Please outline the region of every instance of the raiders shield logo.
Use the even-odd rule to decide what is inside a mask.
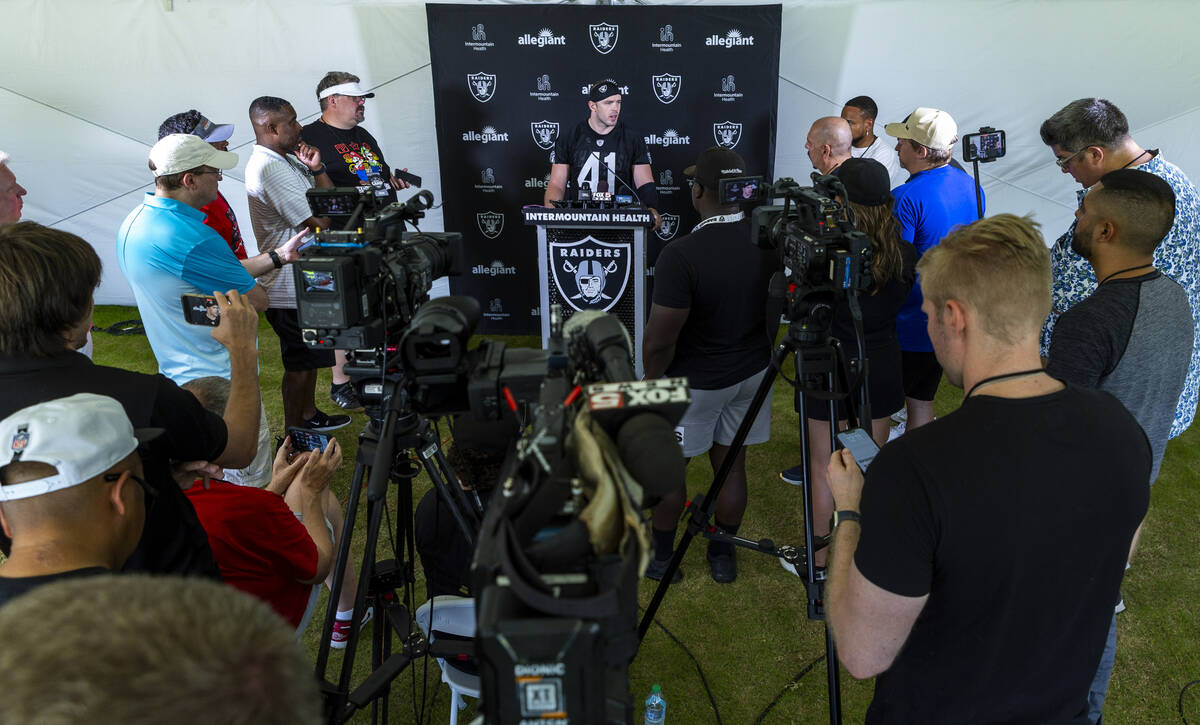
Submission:
[[[578,241],[567,243],[550,242],[550,266],[559,296],[576,310],[594,310],[607,311],[613,307],[624,292],[629,280],[632,257],[631,243],[603,243],[590,235]]]
[[[661,225],[655,232],[660,239],[667,242],[676,236],[679,225],[680,215],[674,214],[664,214],[659,215],[661,216]]]
[[[535,122],[531,122],[531,131],[534,140],[538,147],[547,150],[553,149],[559,132],[559,123],[546,120]]]
[[[678,96],[681,85],[681,76],[667,73],[652,76],[652,85],[655,96],[661,102],[665,104],[671,104]]]
[[[718,146],[732,149],[737,145],[740,140],[742,129],[742,123],[726,122],[720,122],[713,125],[714,138]]]
[[[467,75],[468,88],[473,98],[481,102],[487,102],[491,100],[495,91],[497,78],[496,74],[477,73]]]
[[[490,239],[494,239],[499,236],[503,229],[504,223],[504,213],[490,212],[479,212],[476,214],[477,224],[480,231],[484,236]]]
[[[618,38],[619,26],[606,23],[599,24],[589,25],[589,36],[594,49],[602,54],[608,54],[615,48]]]

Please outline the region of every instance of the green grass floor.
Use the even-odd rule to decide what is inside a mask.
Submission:
[[[763,723],[828,723],[823,624],[807,619],[802,581],[784,571],[775,559],[751,552],[739,551],[739,577],[732,585],[716,585],[707,574],[702,540],[687,551],[684,581],[670,588],[656,619],[693,653],[708,682],[725,724],[753,723],[774,702]],[[1118,616],[1119,646],[1106,709],[1105,723],[1180,723],[1177,705],[1183,685],[1200,677],[1200,582],[1195,563],[1200,553],[1200,493],[1196,473],[1200,468],[1200,426],[1195,426],[1169,444],[1159,478],[1153,487],[1149,515],[1139,551],[1123,585],[1127,611]],[[772,440],[748,451],[747,464],[751,493],[740,535],[802,545],[803,523],[800,490],[779,480],[778,471],[798,463],[798,428],[788,385],[778,380],[772,400]],[[647,635],[631,667],[630,687],[636,701],[643,698],[655,682],[662,685],[671,723],[716,723],[694,661],[656,626]],[[392,686],[390,723],[446,722],[450,692],[440,681],[435,662],[416,662]],[[143,372],[154,372],[157,366],[144,336],[117,337],[95,332],[96,362]],[[260,325],[260,378],[272,431],[278,434],[283,422],[279,388],[282,372],[276,336],[264,320]],[[872,692],[871,681],[857,681],[841,670],[843,721],[861,723]],[[356,438],[366,419],[359,412],[351,425],[336,432],[350,462],[338,474],[332,487],[343,502],[348,498]],[[689,494],[706,490],[713,474],[706,460],[696,459],[688,470]],[[133,307],[97,307],[94,323],[101,328],[138,315]],[[943,383],[935,404],[941,416],[958,407],[962,392]],[[1200,686],[1184,695],[1183,712],[1192,722],[1200,721]],[[355,659],[355,685],[369,672],[370,646],[364,638]],[[318,384],[318,405],[330,413],[336,408],[328,399],[329,374],[323,371]],[[303,641],[315,659],[321,622],[314,621]],[[353,545],[358,561],[363,550],[364,506],[357,521]],[[414,607],[425,600],[423,578],[417,566]],[[536,337],[501,338],[511,346],[538,346]],[[414,502],[430,485],[423,475],[412,483]],[[639,596],[644,607],[655,590],[652,582],[644,581]],[[332,654],[329,677],[335,678],[343,656]],[[392,556],[385,541],[380,542],[380,559]],[[474,708],[470,703],[459,722],[470,722]],[[424,719],[417,718],[424,701]],[[317,614],[324,613],[324,596]]]

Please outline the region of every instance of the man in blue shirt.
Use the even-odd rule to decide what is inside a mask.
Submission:
[[[951,165],[953,148],[958,139],[956,123],[947,112],[931,108],[917,108],[904,121],[885,125],[885,133],[898,139],[896,148],[900,164],[911,176],[908,181],[894,189],[895,213],[900,225],[900,236],[914,245],[919,256],[940,242],[953,227],[972,223],[977,217],[974,181],[969,175]],[[908,429],[919,427],[933,420],[933,402],[942,374],[926,329],[927,319],[921,309],[923,298],[918,281],[897,315],[897,332],[902,352],[902,372],[906,403]]]

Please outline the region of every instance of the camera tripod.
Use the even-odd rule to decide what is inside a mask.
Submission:
[[[461,532],[473,546],[482,515],[478,506],[464,493],[445,458],[430,422],[410,409],[407,394],[399,379],[386,379],[382,386],[386,412],[370,421],[361,433],[343,529],[333,570],[333,584],[321,636],[316,665],[316,678],[321,682],[325,721],[332,725],[344,722],[371,703],[372,722],[388,722],[388,692],[392,681],[413,661],[429,653],[445,656],[459,653],[451,642],[445,652],[435,652],[441,642],[431,647],[412,619],[411,585],[415,580],[414,569],[415,551],[411,481],[423,468],[448,506]],[[364,478],[367,482],[367,530],[349,636],[337,683],[331,683],[325,678],[338,596],[350,561],[350,546]],[[372,637],[372,671],[361,684],[351,690],[351,679],[359,636],[359,624],[368,606],[374,607]],[[387,505],[388,482],[396,487],[396,519],[393,544],[399,547],[395,559],[376,561],[378,539]],[[400,650],[393,652],[393,634],[399,639]],[[397,597],[396,589],[404,589],[403,602]],[[419,458],[422,467],[416,466],[411,457]]]
[[[803,320],[790,322],[785,337],[776,347],[769,366],[730,445],[730,451],[717,471],[699,506],[690,505],[686,511],[690,515],[682,538],[637,628],[639,640],[644,637],[690,544],[697,534],[782,559],[792,565],[798,574],[803,564],[808,618],[820,621],[825,620],[824,595],[824,578],[818,576],[811,554],[831,543],[831,536],[816,539],[813,529],[812,485],[808,474],[811,457],[806,401],[806,395],[822,400],[828,406],[831,450],[836,449],[835,429],[838,418],[837,401],[845,399],[854,423],[852,392],[837,392],[840,372],[843,378],[843,390],[855,389],[859,394],[857,421],[870,421],[865,348],[862,341],[861,318],[856,297],[850,296],[850,306],[855,319],[860,367],[853,376],[846,369],[845,358],[838,341],[829,336],[829,323],[813,322],[822,316],[820,309],[809,308]],[[709,524],[719,494],[760,409],[770,394],[773,383],[788,355],[793,354],[796,373],[795,407],[799,420],[805,538],[803,549],[788,545],[777,547],[771,539],[753,540],[727,534]],[[829,718],[833,725],[841,724],[839,669],[832,633],[826,621],[825,637]]]

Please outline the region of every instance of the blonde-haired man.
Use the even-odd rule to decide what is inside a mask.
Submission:
[[[1039,332],[1050,304],[1050,257],[1034,222],[1003,213],[952,232],[919,262],[930,339],[948,380],[967,391],[961,408],[888,444],[871,463],[865,482],[848,450],[834,453],[828,469],[837,512],[827,594],[830,621],[843,664],[856,677],[878,676],[866,723],[890,721],[899,713],[912,722],[943,723],[993,720],[1068,723],[1087,722],[1089,687],[1101,656],[1133,533],[1147,509],[1151,448],[1135,419],[1109,393],[1067,385],[1044,373],[1038,351]]]

